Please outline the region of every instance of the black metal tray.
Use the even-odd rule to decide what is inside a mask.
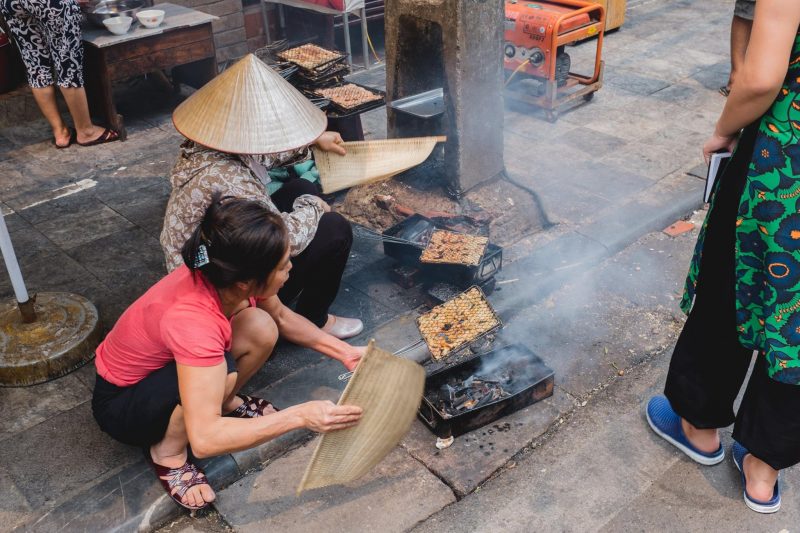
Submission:
[[[553,395],[554,373],[533,351],[521,344],[512,344],[492,351],[471,360],[428,376],[422,401],[418,414],[420,419],[439,437],[444,438],[460,435],[479,428],[505,416]],[[475,374],[480,374],[482,367],[495,366],[517,372],[518,376],[509,387],[510,396],[492,401],[480,407],[472,408],[453,416],[439,407],[440,387],[451,381],[461,381]],[[509,361],[503,362],[505,357],[510,357]]]
[[[372,87],[345,80],[344,84],[352,84],[358,86],[382,97],[380,100],[369,102],[357,108],[345,111],[343,110],[335,109],[336,104],[333,101],[326,114],[330,118],[347,118],[365,113],[365,112],[380,108],[385,106],[386,92]]]
[[[432,279],[445,281],[459,287],[466,288],[472,285],[481,285],[502,269],[502,248],[489,242],[478,266],[450,264],[439,264],[423,263],[419,261],[422,250],[419,246],[383,241],[384,253],[404,264],[416,267],[426,276]],[[414,214],[384,231],[382,235],[400,238],[423,246],[428,243],[431,233],[436,229],[450,229],[445,226],[434,222],[430,219],[418,214]]]

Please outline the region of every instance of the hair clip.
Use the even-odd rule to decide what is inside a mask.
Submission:
[[[210,263],[208,255],[207,248],[204,244],[198,245],[198,247],[193,267],[197,269]]]

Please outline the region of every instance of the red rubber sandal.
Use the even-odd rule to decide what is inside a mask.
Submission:
[[[238,397],[242,398],[244,403],[239,406],[234,410],[223,416],[238,418],[253,418],[265,416],[265,410],[270,407],[275,411],[279,410],[270,402],[263,399],[242,394],[237,394]]]
[[[182,501],[187,491],[191,488],[200,485],[209,485],[208,481],[204,473],[195,465],[187,461],[184,465],[178,468],[171,468],[156,464],[153,460],[149,450],[145,450],[145,457],[154,469],[156,474],[164,489],[175,502],[186,509],[193,510],[199,510],[207,507],[211,504],[208,502],[201,506],[192,506]],[[184,477],[188,474],[191,474],[185,480]]]
[[[75,141],[79,146],[88,147],[106,143],[116,141],[120,139],[120,135],[117,131],[107,128],[98,137],[91,141],[84,143]]]

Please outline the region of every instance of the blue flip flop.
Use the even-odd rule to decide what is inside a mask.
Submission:
[[[747,493],[746,486],[746,478],[743,464],[745,456],[749,454],[748,450],[738,442],[734,441],[731,450],[734,463],[741,474],[744,500],[747,506],[754,511],[765,514],[775,513],[779,510],[781,505],[780,482],[779,477],[776,481],[772,497],[769,501],[764,501],[753,498]]]
[[[654,432],[676,447],[694,461],[705,466],[710,466],[718,464],[724,460],[725,453],[721,444],[717,451],[710,453],[699,450],[691,444],[682,429],[680,416],[673,410],[667,398],[660,396],[654,396],[648,403],[646,411],[647,421]]]

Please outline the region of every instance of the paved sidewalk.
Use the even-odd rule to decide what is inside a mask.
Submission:
[[[503,280],[510,282],[492,297],[512,336],[536,334],[536,348],[557,373],[556,396],[508,418],[512,430],[496,435],[490,450],[481,449],[483,435],[464,436],[447,454],[432,449],[432,436],[418,423],[384,468],[385,479],[371,482],[388,498],[424,487],[436,496],[417,507],[404,505],[389,530],[405,529],[472,491],[615,372],[608,360],[624,369],[641,354],[669,344],[670,330],[634,338],[618,333],[612,340],[601,322],[589,322],[588,344],[568,343],[547,327],[552,293],[650,231],[660,229],[698,206],[703,182],[690,174],[699,162],[699,147],[724,102],[715,90],[726,78],[730,1],[646,2],[629,11],[625,28],[606,37],[606,85],[591,103],[564,115],[556,124],[548,124],[532,109],[509,104],[506,116],[506,164],[513,177],[539,193],[555,228],[529,236],[507,249]],[[145,82],[127,90],[118,108],[127,118],[129,141],[103,146],[54,151],[42,121],[0,129],[0,199],[24,275],[31,291],[59,290],[84,294],[96,304],[109,327],[127,305],[164,274],[158,236],[169,188],[166,178],[181,140],[168,118],[178,99],[166,98]],[[149,530],[180,513],[167,498],[136,450],[115,443],[97,429],[89,411],[93,372],[91,365],[53,383],[24,389],[0,389],[0,510],[0,530]],[[373,335],[396,348],[414,335],[410,320],[424,300],[419,290],[404,291],[388,280],[390,261],[373,242],[356,241],[334,312],[361,317],[368,327],[360,342]],[[311,398],[338,398],[340,365],[298,347],[283,345],[248,387],[282,406]],[[252,451],[214,459],[206,468],[216,486],[232,484],[250,469],[272,461],[259,475],[281,472],[280,491],[294,484],[291,475],[300,476],[308,435],[298,432]],[[372,507],[379,514],[386,504],[355,487],[280,503],[297,525],[309,529],[314,508],[329,506],[329,516],[341,517],[342,498]],[[653,290],[665,290],[674,298],[676,278],[668,281],[638,280],[639,299],[620,296],[621,320],[635,331],[647,329],[643,316],[674,323],[674,308],[646,308]],[[222,516],[240,524],[277,519],[264,504],[258,517],[235,507],[231,492],[220,492]],[[372,112],[365,125],[369,136],[383,137],[381,112]],[[586,356],[593,343],[605,343],[616,351]],[[272,487],[253,494],[264,501],[276,500]],[[228,490],[241,490],[254,478],[245,478]],[[4,278],[0,290],[8,298],[12,291]],[[536,330],[522,316],[539,318]],[[586,45],[574,49],[576,65]]]

